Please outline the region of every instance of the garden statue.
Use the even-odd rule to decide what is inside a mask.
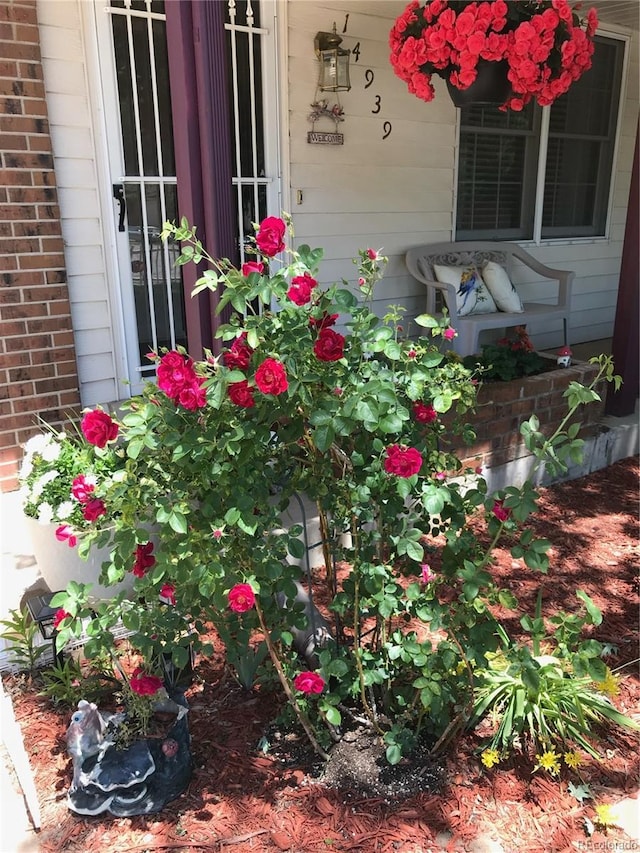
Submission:
[[[564,346],[557,352],[557,363],[559,367],[565,368],[571,366],[572,351],[569,346]]]
[[[126,713],[114,713],[100,711],[95,704],[81,700],[66,733],[67,748],[73,759],[74,769],[72,785],[68,793],[68,806],[73,812],[84,815],[94,815],[107,812],[119,817],[160,812],[165,805],[184,791],[191,777],[192,765],[189,734],[186,716],[188,710],[184,701],[172,704],[177,710],[175,722],[164,737],[149,737],[136,739],[127,746],[121,746],[121,736],[127,730],[128,718]]]

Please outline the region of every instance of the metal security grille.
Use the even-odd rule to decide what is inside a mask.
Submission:
[[[225,25],[230,65],[230,102],[232,114],[231,118],[233,130],[233,180],[235,213],[237,224],[241,260],[244,261],[244,244],[247,237],[253,234],[252,224],[266,216],[269,205],[269,191],[273,183],[266,162],[268,141],[265,137],[264,116],[265,83],[263,70],[267,40],[272,35],[267,28],[260,26],[260,6],[255,0],[228,0]],[[270,104],[276,114],[275,104]]]
[[[121,203],[119,231],[127,231],[138,337],[139,373],[153,372],[154,367],[145,357],[149,350],[187,344],[181,271],[174,265],[177,249],[174,244],[163,244],[160,238],[163,221],[177,219],[177,192],[172,132],[164,2],[160,0],[112,0],[110,7],[121,128],[124,171],[119,184],[114,184],[114,193]]]

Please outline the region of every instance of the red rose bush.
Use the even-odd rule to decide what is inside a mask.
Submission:
[[[421,5],[417,0],[413,0],[395,22],[389,37],[391,51],[390,60],[395,74],[407,84],[408,91],[427,102],[433,100],[435,92],[431,81],[433,74],[443,77],[459,90],[465,90],[476,81],[479,62],[503,62],[511,89],[503,107],[519,112],[533,98],[542,106],[549,105],[565,92],[590,66],[594,48],[593,37],[598,24],[595,9],[590,9],[583,20],[567,0],[493,0],[489,2],[467,2],[463,0],[429,0]]]
[[[502,635],[492,614],[493,605],[516,606],[491,580],[491,552],[467,522],[476,515],[493,545],[504,532],[517,541],[518,531],[536,505],[531,486],[489,494],[482,476],[462,468],[451,448],[473,434],[463,419],[475,400],[476,386],[469,370],[446,351],[454,331],[445,317],[415,317],[419,333],[407,339],[401,309],[393,305],[382,319],[371,310],[386,261],[379,247],[360,251],[352,281],[323,283],[320,265],[322,250],[295,243],[288,219],[270,216],[257,226],[255,239],[239,265],[210,257],[187,222],[165,224],[163,237],[181,243],[180,265],[201,257],[208,266],[194,290],[217,290],[218,311],[227,319],[219,325],[215,350],[197,359],[180,348],[150,354],[158,377],[124,405],[118,419],[96,408],[83,415],[84,447],[93,455],[112,453],[120,467],[106,485],[91,465],[68,480],[69,501],[76,501],[84,525],[97,525],[91,541],[109,545],[110,561],[103,567],[103,581],[115,583],[125,575],[134,582],[134,596],[96,603],[81,582],[53,601],[68,614],[59,625],[59,643],[82,630],[89,636],[85,651],[94,655],[114,646],[112,627],[121,619],[145,664],[130,688],[150,691],[149,677],[167,657],[177,669],[187,664],[192,650],[206,656],[210,648],[201,636],[215,628],[239,682],[248,690],[258,678],[262,689],[279,684],[299,723],[321,756],[346,719],[364,719],[383,737],[388,761],[397,762],[422,736],[434,741],[458,727],[457,715],[466,715],[474,690],[469,674],[480,680],[486,652],[495,652]],[[322,541],[307,544],[321,555],[316,582],[326,584],[321,613],[306,565],[305,528],[290,519],[300,501],[317,519]],[[546,547],[524,530],[518,552],[531,570],[547,570]],[[86,539],[87,531],[61,519],[58,536],[71,546]],[[539,429],[532,423],[529,439],[534,446]],[[561,463],[561,442],[553,445],[556,462]]]

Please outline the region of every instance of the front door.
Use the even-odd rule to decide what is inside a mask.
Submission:
[[[130,393],[138,393],[155,368],[145,355],[165,347],[188,346],[184,305],[185,301],[180,268],[175,266],[176,245],[162,243],[159,237],[164,220],[179,220],[171,111],[171,97],[167,54],[165,0],[94,0],[106,130],[111,192],[113,196],[114,228]],[[231,84],[229,120],[234,140],[233,185],[223,202],[236,210],[240,255],[249,224],[265,215],[279,196],[276,176],[278,172],[277,131],[265,123],[262,103],[275,103],[275,95],[264,87],[276,88],[274,48],[274,27],[260,28],[260,4],[249,2],[227,2],[228,55]],[[248,136],[242,117],[251,115],[253,132]],[[270,10],[274,3],[261,4]]]

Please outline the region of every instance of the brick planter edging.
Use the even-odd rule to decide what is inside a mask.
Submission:
[[[531,455],[525,445],[519,430],[521,425],[534,413],[540,421],[540,430],[547,436],[552,435],[567,413],[567,402],[563,395],[570,383],[574,381],[586,386],[590,384],[598,373],[599,365],[586,362],[574,362],[570,367],[557,369],[537,375],[504,382],[494,382],[481,385],[478,391],[476,411],[466,415],[466,420],[474,427],[477,437],[473,445],[456,447],[455,452],[465,466],[491,468]],[[603,402],[581,406],[573,419],[582,424],[579,436],[584,439],[597,433],[604,409],[604,380],[601,387],[597,387]]]

